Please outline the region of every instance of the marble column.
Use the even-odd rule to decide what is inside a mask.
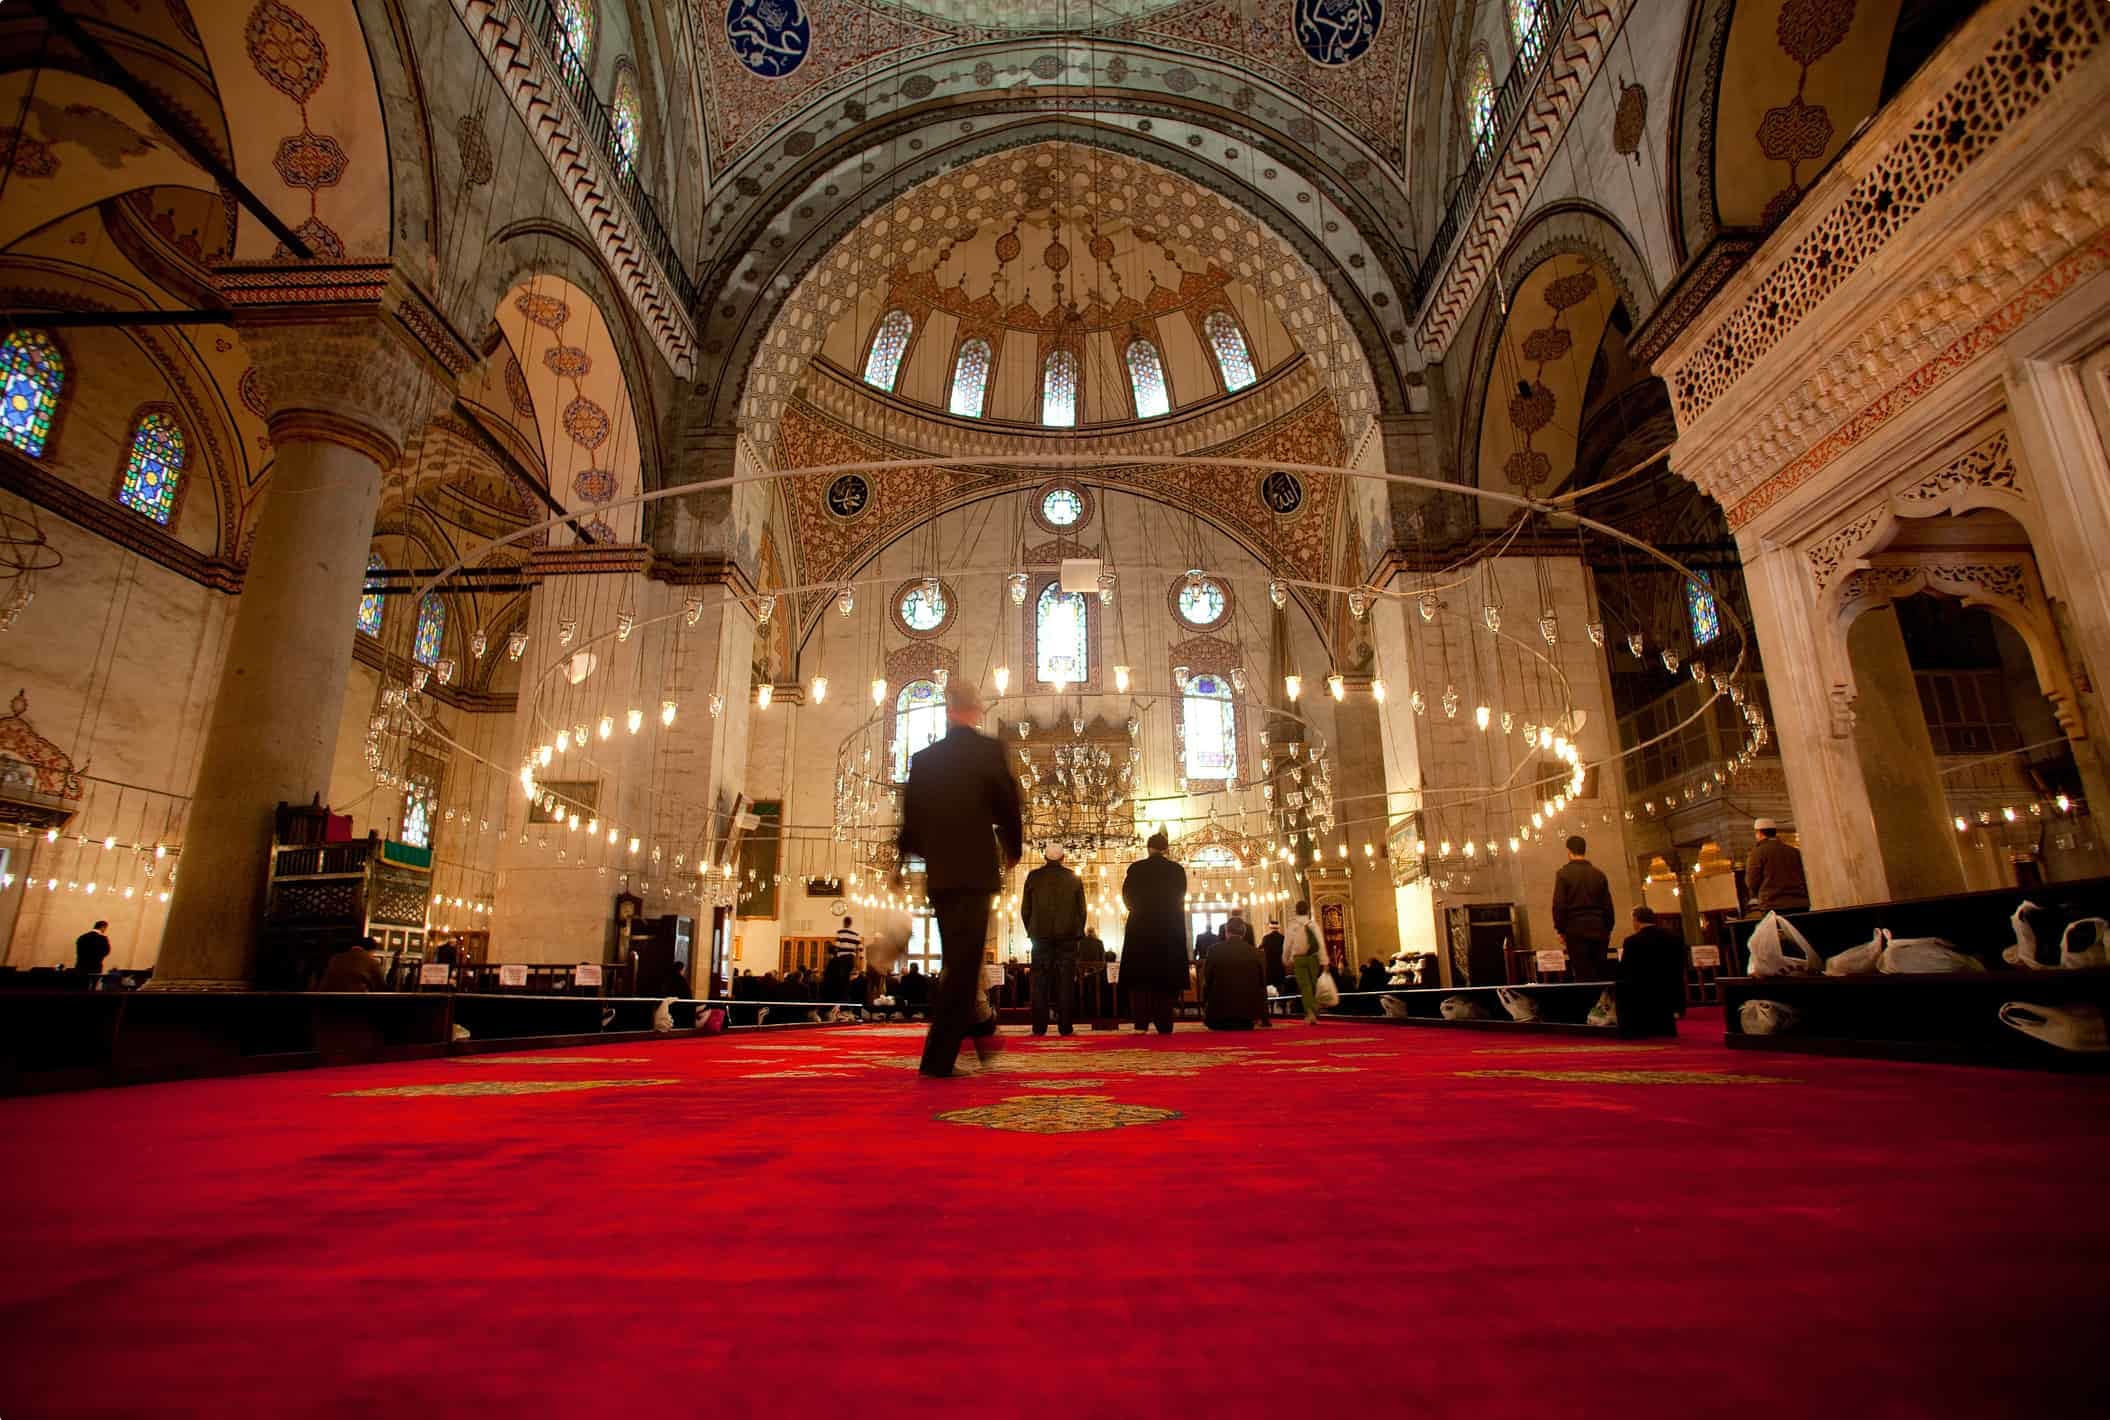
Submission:
[[[1869,803],[1875,845],[1882,862],[1888,896],[1894,900],[1964,892],[1965,879],[1936,758],[1894,605],[1884,605],[1861,614],[1847,632],[1855,679],[1853,738]]]
[[[275,462],[255,523],[248,564],[202,754],[154,986],[164,988],[241,988],[254,980],[274,808],[281,801],[304,804],[327,788],[353,653],[354,623],[382,480],[429,395],[427,361],[378,316],[340,314],[305,324],[240,325],[246,348],[269,389]]]

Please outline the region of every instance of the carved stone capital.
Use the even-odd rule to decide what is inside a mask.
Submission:
[[[412,432],[447,402],[461,374],[476,362],[475,352],[426,296],[387,263],[234,263],[215,270],[222,297],[236,314],[235,323],[263,383],[268,405],[268,424],[274,441],[317,440],[340,444],[366,454],[385,470],[397,462]]]

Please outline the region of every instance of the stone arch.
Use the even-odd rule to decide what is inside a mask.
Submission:
[[[766,331],[751,322],[730,356],[727,371],[746,371],[734,406],[731,380],[722,377],[714,396],[703,396],[714,424],[737,417],[741,431],[764,455],[774,455],[775,423],[807,362],[860,279],[886,264],[865,252],[891,250],[900,240],[884,230],[886,213],[915,190],[1002,159],[1008,150],[1037,147],[1053,130],[1020,130],[994,149],[984,145],[947,166],[933,165],[924,177],[866,195],[862,211],[815,256],[795,285],[781,272],[769,291],[755,297],[754,313],[770,315]],[[1300,247],[1263,226],[1232,201],[1205,189],[1191,195],[1221,231],[1220,254],[1271,301],[1331,387],[1352,442],[1379,412],[1406,408],[1397,366],[1368,322],[1352,322],[1339,300],[1329,262],[1317,267]],[[1099,150],[1102,162],[1192,186],[1192,179],[1150,159],[1130,157],[1104,141],[1080,141],[1079,146]],[[753,340],[753,356],[743,359],[744,341]],[[1065,142],[1093,137],[1066,131]]]

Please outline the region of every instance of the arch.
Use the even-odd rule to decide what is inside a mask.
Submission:
[[[551,0],[551,8],[557,22],[558,29],[570,51],[568,58],[587,73],[591,73],[594,47],[598,34],[598,17],[592,0]]]
[[[1064,592],[1056,579],[1048,579],[1035,600],[1033,621],[1034,675],[1035,684],[1091,685],[1094,674],[1092,647],[1093,618],[1090,599],[1080,593]]]
[[[63,351],[49,332],[34,328],[18,328],[0,343],[0,439],[30,458],[41,457],[48,442],[64,390],[68,371]]]
[[[1520,62],[1529,63],[1535,59],[1540,38],[1539,27],[1542,14],[1545,8],[1545,0],[1507,0],[1507,14],[1510,38]]]
[[[982,416],[993,371],[993,350],[989,340],[979,335],[962,340],[955,356],[948,392],[948,412],[959,417],[978,418]]]
[[[1484,145],[1491,144],[1494,138],[1495,96],[1490,57],[1484,46],[1475,49],[1469,57],[1465,81],[1460,88],[1462,111],[1461,130],[1465,138],[1464,150],[1468,161]]]
[[[356,628],[362,634],[378,639],[383,631],[385,603],[380,584],[370,574],[385,570],[385,562],[378,552],[372,552],[367,562],[368,578],[364,584],[355,619]]]
[[[1078,421],[1078,412],[1082,402],[1079,362],[1074,351],[1059,346],[1049,352],[1043,361],[1041,388],[1041,425],[1049,427],[1074,427]]]
[[[447,606],[436,591],[428,591],[420,601],[413,643],[413,655],[416,661],[425,666],[433,666],[443,657],[448,618]]]
[[[1258,377],[1242,325],[1228,307],[1219,305],[1211,310],[1202,321],[1203,336],[1212,354],[1219,378],[1226,393],[1234,393],[1255,383]]]
[[[1217,173],[1229,195],[1197,187],[1194,159],[1143,134],[1038,118],[966,134],[928,129],[930,146],[921,168],[839,193],[817,157],[805,182],[787,185],[768,219],[793,230],[798,240],[780,245],[756,219],[753,247],[727,260],[703,305],[706,346],[721,353],[716,375],[705,371],[695,391],[701,424],[736,425],[762,457],[774,459],[778,419],[831,323],[854,304],[871,274],[920,249],[923,235],[893,228],[887,215],[902,198],[927,183],[971,178],[1011,159],[1031,161],[1061,145],[1083,151],[1100,181],[1136,180],[1152,190],[1169,184],[1167,222],[1186,222],[1209,234],[1203,254],[1255,288],[1290,329],[1333,395],[1353,445],[1378,413],[1406,411],[1404,266],[1385,260],[1357,271],[1268,192]],[[792,210],[816,213],[795,223]]]
[[[890,749],[893,776],[896,782],[906,782],[910,762],[915,753],[944,737],[946,730],[946,694],[932,679],[920,678],[903,686],[895,698],[895,714]]]
[[[1171,396],[1163,360],[1155,344],[1142,336],[1129,341],[1124,354],[1136,416],[1140,419],[1161,417],[1171,412]]]
[[[638,164],[643,142],[643,111],[639,95],[636,69],[628,57],[617,62],[611,93],[610,113],[616,152],[624,170],[634,171]]]
[[[171,524],[182,486],[187,450],[182,428],[171,406],[151,404],[136,414],[114,497],[122,505],[164,527]]]
[[[912,315],[903,308],[895,307],[888,310],[875,326],[862,367],[861,377],[866,383],[886,392],[892,392],[917,325]]]
[[[1230,781],[1238,776],[1238,713],[1232,686],[1227,678],[1213,671],[1195,673],[1190,670],[1189,682],[1181,695],[1181,773],[1190,784]]]

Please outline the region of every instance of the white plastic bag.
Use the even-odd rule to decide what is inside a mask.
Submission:
[[[1800,1013],[1785,1003],[1762,999],[1744,1001],[1739,1010],[1739,1020],[1743,1033],[1749,1035],[1767,1035],[1792,1032],[1800,1025]]]
[[[1389,1018],[1402,1019],[1408,1018],[1409,1014],[1407,1003],[1398,997],[1386,996],[1381,998],[1380,1003],[1384,1015]]]
[[[671,1011],[674,998],[669,997],[661,1000],[654,1012],[652,1019],[652,1028],[655,1033],[670,1033],[674,1029]]]
[[[1532,998],[1508,986],[1497,989],[1497,999],[1514,1021],[1535,1021],[1539,1019],[1538,1007]]]
[[[2067,1052],[2092,1054],[2110,1052],[2110,1030],[2099,1007],[2084,1002],[2062,1007],[2023,1002],[2007,1002],[1998,1011],[1999,1020],[2013,1029]]]
[[[2014,944],[2002,950],[2002,958],[2008,965],[2023,969],[2039,969],[2044,965],[2038,957],[2038,942],[2034,919],[2042,910],[2033,901],[2023,900],[2011,916],[2011,925],[2014,935]]]
[[[1798,930],[1777,913],[1768,912],[1753,932],[1749,945],[1749,974],[1755,977],[1820,971],[1822,967],[1821,959]],[[1799,952],[1799,956],[1788,955],[1790,947]]]
[[[1963,972],[1983,972],[1983,963],[1946,940],[1936,937],[1909,939],[1894,938],[1887,931],[1879,930],[1878,937],[1884,944],[1878,969],[1885,974],[1937,974]]]
[[[1321,972],[1315,983],[1314,992],[1315,1003],[1325,1009],[1340,1005],[1341,995],[1333,975],[1329,969]]]
[[[1612,989],[1608,988],[1601,992],[1599,998],[1586,1017],[1586,1024],[1593,1027],[1616,1027],[1618,1023],[1616,1000]]]
[[[1825,974],[1836,976],[1871,973],[1879,971],[1884,942],[1880,934],[1869,942],[1842,952],[1828,959],[1824,966]]]
[[[1466,997],[1454,995],[1445,998],[1440,1004],[1440,1012],[1443,1019],[1453,1021],[1485,1019],[1487,1014],[1478,1002]]]
[[[2098,968],[2110,964],[2110,921],[2095,917],[2077,919],[2068,925],[2061,939],[2061,967],[2068,969]]]

